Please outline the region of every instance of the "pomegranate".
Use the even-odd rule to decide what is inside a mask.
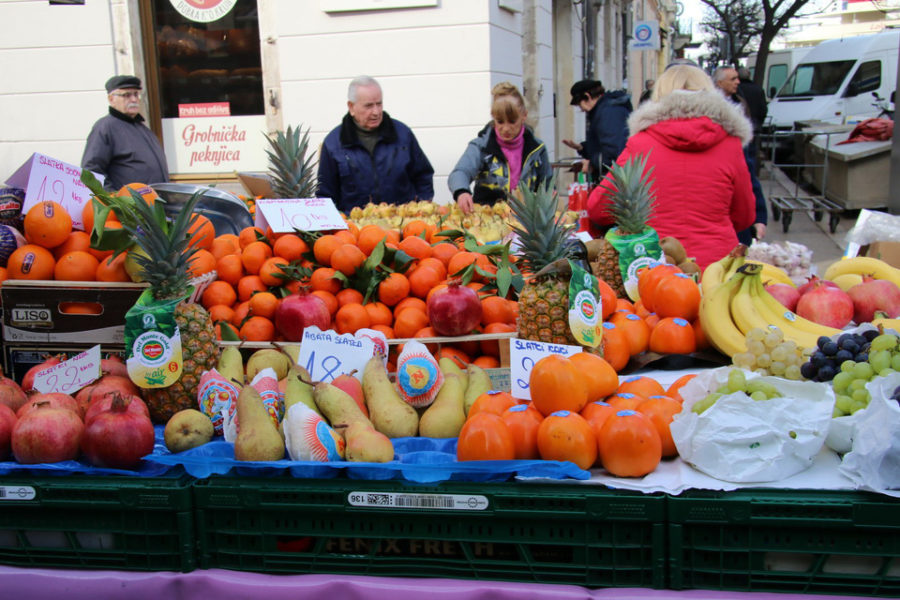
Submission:
[[[104,375],[92,384],[80,390],[75,397],[84,414],[95,400],[106,395],[117,393],[126,396],[140,396],[139,388],[128,378],[115,375]]]
[[[847,325],[852,320],[854,309],[853,302],[848,294],[836,286],[827,286],[824,282],[818,281],[813,284],[812,288],[801,296],[797,304],[796,313],[807,319],[820,324],[840,329]]]
[[[49,393],[40,393],[32,394],[27,401],[17,412],[17,418],[21,419],[30,412],[34,410],[37,405],[43,402],[49,402],[52,407],[70,409],[82,420],[84,415],[74,398],[68,394],[57,392],[51,392]]]
[[[850,288],[847,292],[851,299],[854,307],[853,320],[858,324],[872,321],[876,311],[881,311],[889,318],[895,318],[900,316],[900,289],[892,281],[876,279],[864,274],[862,282]]]
[[[51,463],[75,459],[79,453],[79,447],[84,430],[84,426],[80,418],[71,410],[63,408],[56,408],[47,403],[40,403],[36,408],[17,421],[12,434],[12,450],[16,460],[23,464]]]
[[[21,387],[13,380],[0,375],[0,405],[5,405],[15,412],[23,405],[27,402],[27,396]]]
[[[112,392],[95,398],[89,405],[85,414],[84,419],[85,424],[89,425],[93,418],[104,411],[109,410],[113,403],[114,399],[121,398],[126,405],[127,410],[143,415],[150,419],[149,410],[145,402],[139,396],[133,395],[123,395],[117,392]]]
[[[10,455],[11,449],[11,438],[13,429],[17,421],[17,417],[10,407],[0,403],[0,461],[5,460]]]
[[[480,323],[482,316],[482,307],[476,292],[470,288],[460,285],[459,281],[449,282],[448,287],[437,290],[428,297],[427,304],[427,312],[431,325],[439,335],[448,336],[460,336],[469,334]]]
[[[275,312],[275,325],[277,330],[287,341],[301,341],[305,327],[315,326],[322,330],[327,330],[331,328],[331,315],[325,302],[317,296],[307,293],[305,289],[300,292],[283,298]]]
[[[796,288],[790,285],[781,283],[774,283],[765,286],[765,290],[779,301],[780,303],[791,311],[796,311],[796,306],[801,295]]]
[[[109,409],[99,413],[89,421],[81,441],[81,448],[90,464],[100,467],[132,469],[138,466],[142,458],[153,452],[154,442],[154,430],[152,422],[148,416],[129,409],[130,404],[121,396],[114,396]]]
[[[100,368],[103,375],[109,374],[110,375],[114,375],[126,378],[129,378],[128,372],[126,364],[122,360],[122,359],[116,356],[109,356],[109,357],[101,360]]]
[[[814,275],[808,278],[807,282],[801,285],[796,289],[801,296],[810,291],[818,282],[825,286],[839,288],[839,286],[833,282],[829,280],[821,279]]]
[[[37,373],[52,366],[59,364],[66,356],[59,354],[57,355],[49,356],[43,362],[28,369],[23,377],[21,385],[22,390],[26,392],[33,390],[34,378]]]

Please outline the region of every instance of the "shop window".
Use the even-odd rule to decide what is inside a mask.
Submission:
[[[260,41],[256,0],[237,0],[232,9],[219,19],[209,22],[195,21],[180,13],[169,0],[152,0],[152,11],[155,45],[158,58],[160,114],[163,119],[193,116],[233,116],[263,115],[265,110],[260,53]],[[208,114],[200,115],[196,111],[212,111]]]

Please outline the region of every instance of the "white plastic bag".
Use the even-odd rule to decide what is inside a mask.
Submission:
[[[823,446],[829,427],[834,404],[834,396],[831,386],[821,383],[792,381],[775,377],[762,377],[745,371],[746,380],[760,379],[775,386],[784,396],[763,401],[754,401],[743,393],[728,394],[719,398],[714,405],[698,415],[691,411],[692,406],[727,381],[728,373],[733,367],[725,367],[701,373],[682,388],[683,409],[669,426],[681,459],[704,473],[721,480],[740,483],[775,481],[789,477],[808,468]]]
[[[869,405],[865,410],[855,413],[862,416],[856,421],[852,435],[852,450],[844,456],[839,470],[858,485],[873,490],[900,489],[900,404],[890,397],[896,387],[900,385],[900,373],[894,373],[886,377],[879,377],[869,382],[866,386],[872,396]]]

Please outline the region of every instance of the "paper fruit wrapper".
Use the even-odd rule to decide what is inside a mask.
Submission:
[[[727,382],[729,372],[736,367],[725,367],[700,373],[682,389],[683,411],[674,417],[670,429],[679,454],[684,461],[701,471],[720,480],[741,483],[778,481],[796,474],[808,468],[822,447],[828,432],[835,400],[831,386],[823,383],[793,381],[744,371],[747,381],[758,379],[773,385],[783,396],[763,401],[755,401],[742,392],[724,395],[700,415],[691,411],[693,405]]]

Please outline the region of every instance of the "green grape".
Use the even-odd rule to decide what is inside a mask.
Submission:
[[[769,399],[782,396],[775,386],[767,382],[763,382],[758,379],[755,379],[747,382],[746,391],[749,395],[756,391],[762,391]]]
[[[797,343],[792,340],[786,340],[781,344],[789,354],[796,354],[798,350]]]
[[[884,369],[892,366],[892,356],[890,351],[886,350],[880,350],[869,353],[868,362],[874,372],[879,372]]]
[[[858,411],[863,409],[867,407],[867,404],[865,403],[858,402],[854,402],[851,409],[850,414],[854,414]]]
[[[760,367],[753,370],[753,373],[760,376],[768,376],[770,373],[764,368]]]
[[[756,358],[752,353],[748,352],[743,352],[736,354],[732,357],[732,361],[734,366],[751,370],[755,364]]]
[[[843,394],[840,394],[836,396],[835,406],[839,409],[845,414],[850,414],[853,405],[853,401],[851,397]]]
[[[722,395],[722,394],[715,392],[709,394],[701,400],[694,404],[691,409],[695,414],[701,414],[713,405]]]
[[[868,390],[864,389],[859,389],[852,392],[851,397],[854,402],[863,402],[868,404],[870,397]]]
[[[759,327],[751,329],[746,336],[747,341],[763,341],[766,335],[766,331]]]
[[[842,412],[836,405],[833,409],[832,418],[836,418],[838,417],[845,416],[846,413]]]
[[[768,366],[772,363],[770,354],[766,353],[762,353],[756,357],[756,362],[758,366],[765,368],[770,367]]]
[[[731,369],[729,372],[727,382],[727,388],[731,394],[736,392],[744,391],[746,384],[746,378],[742,370],[736,369]]]
[[[801,354],[805,362],[816,352],[817,348],[815,347],[803,347]]]
[[[858,390],[864,390],[867,382],[866,380],[854,379],[849,385],[847,389],[851,393]]]
[[[852,373],[843,370],[834,376],[832,383],[833,388],[836,394],[839,394],[847,390],[854,378]]]
[[[800,366],[797,364],[788,364],[785,369],[784,376],[786,379],[799,381],[801,379],[801,375]]]
[[[770,365],[769,364],[769,369],[772,374],[776,376],[781,376],[784,374],[786,367],[785,363],[782,361],[772,361]]]
[[[760,341],[756,340],[751,340],[747,342],[748,351],[757,356],[758,356],[766,352],[766,347],[764,343]]]
[[[870,346],[870,352],[882,350],[892,350],[897,346],[898,340],[897,336],[890,334],[881,334],[873,339]]]
[[[782,343],[772,349],[769,354],[772,360],[782,362],[786,361],[789,353],[784,347]]]
[[[895,370],[900,371],[900,353],[894,353],[891,359],[891,367]]]
[[[726,395],[730,393],[731,393],[729,387],[727,383],[725,383],[716,388],[715,393],[717,393],[721,395]]]
[[[748,395],[752,400],[757,401],[763,401],[769,399],[765,393],[761,391],[755,391]]]
[[[878,376],[881,377],[885,377],[898,371],[892,368],[886,368],[879,372],[878,371]]]
[[[867,362],[863,362],[859,363],[856,363],[852,371],[854,375],[857,379],[862,379],[867,380],[871,379],[875,372],[875,370],[872,365]]]
[[[783,341],[784,337],[782,331],[776,327],[772,327],[767,333],[765,337],[764,342],[767,347],[771,349],[776,347]]]
[[[854,367],[855,367],[856,363],[853,359],[849,359],[842,362],[840,366],[840,371],[846,373],[852,373]]]

